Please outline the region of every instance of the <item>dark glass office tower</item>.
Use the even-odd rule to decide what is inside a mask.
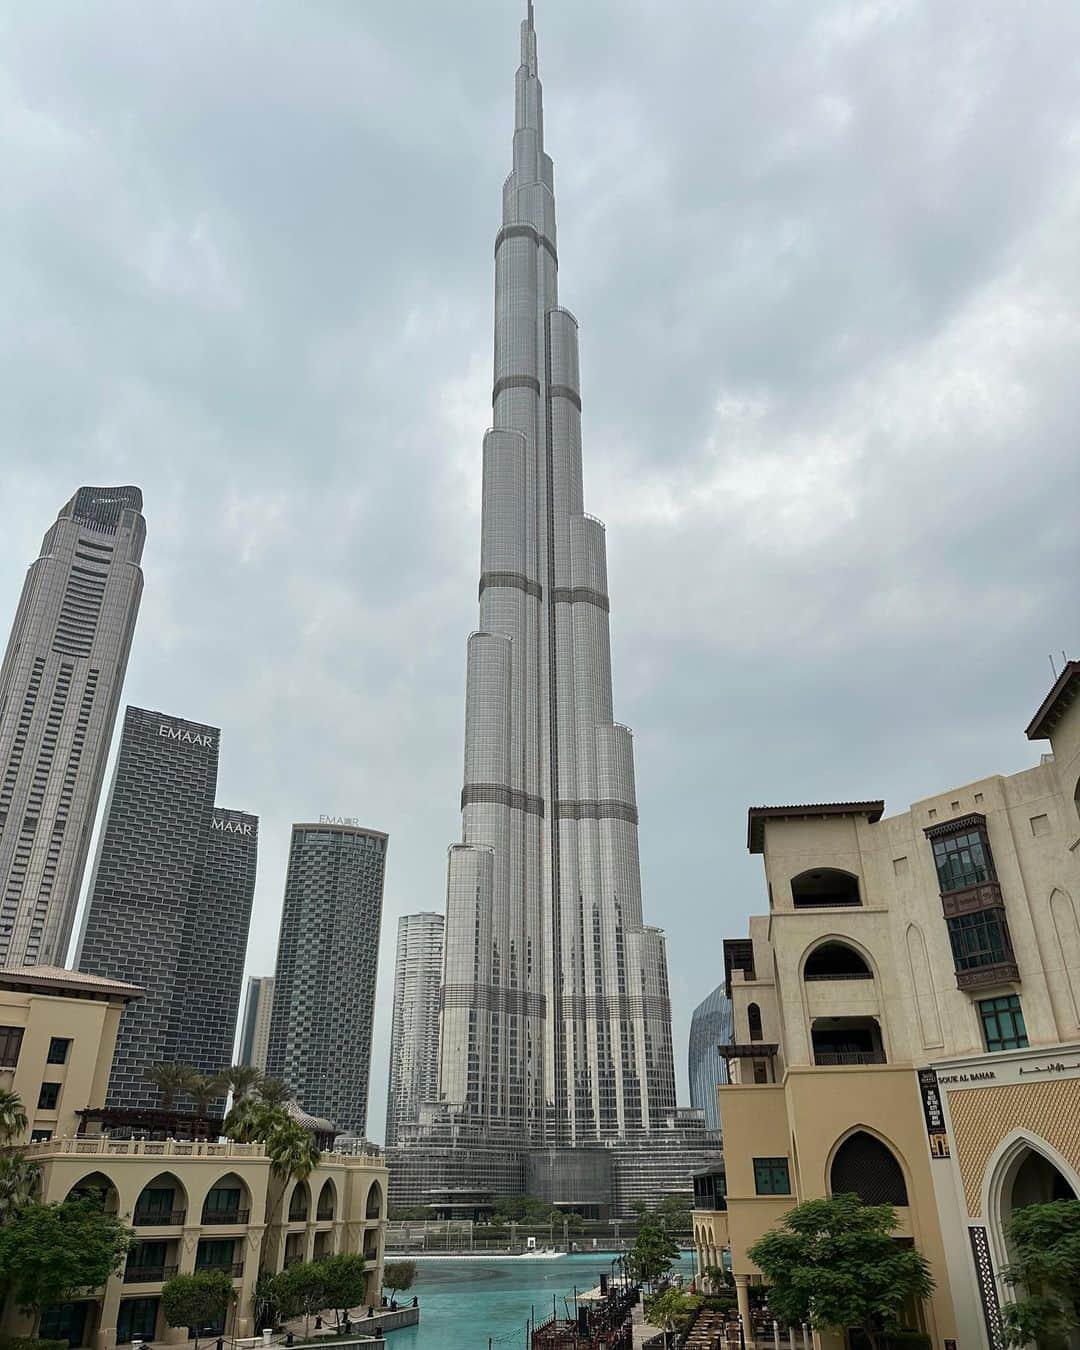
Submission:
[[[255,879],[258,821],[254,816],[214,807],[220,734],[217,728],[131,707],[127,713],[79,944],[77,967],[89,973],[128,980],[146,989],[146,997],[122,1019],[106,1106],[141,1110],[161,1104],[157,1090],[146,1080],[146,1069],[157,1063],[186,1063],[209,1075],[231,1063]]]
[[[388,835],[356,826],[325,823],[293,825],[275,979],[267,1074],[284,1080],[307,1112],[332,1120],[343,1133],[366,1134],[372,1032]]]
[[[65,964],[143,584],[140,562],[145,538],[141,491],[136,487],[83,488],[62,508],[26,578],[0,674],[0,965]]]

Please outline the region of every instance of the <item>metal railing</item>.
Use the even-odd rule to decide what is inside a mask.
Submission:
[[[248,1224],[250,1216],[250,1210],[238,1210],[204,1212],[202,1218],[202,1226],[244,1225]]]
[[[230,1274],[232,1279],[239,1279],[243,1277],[244,1269],[244,1263],[214,1262],[196,1263],[195,1269],[196,1273],[219,1271]]]
[[[156,1227],[181,1226],[185,1223],[187,1215],[186,1210],[175,1210],[167,1213],[163,1212],[139,1212],[137,1209],[132,1218],[133,1227]]]
[[[883,1051],[864,1051],[827,1052],[815,1050],[815,1065],[823,1067],[861,1065],[882,1065],[888,1062]]]
[[[178,1275],[178,1265],[148,1267],[130,1266],[125,1269],[123,1276],[123,1284],[137,1284],[146,1283],[151,1284],[162,1283]]]

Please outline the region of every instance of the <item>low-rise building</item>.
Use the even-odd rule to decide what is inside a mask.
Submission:
[[[120,1123],[119,1137],[85,1131],[104,1128],[109,1114],[100,1109],[108,1086],[121,1013],[143,991],[131,985],[49,967],[0,970],[0,1086],[18,1094],[28,1111],[25,1153],[40,1169],[42,1202],[50,1204],[88,1196],[133,1228],[134,1242],[123,1269],[86,1297],[43,1311],[40,1335],[99,1350],[144,1340],[184,1343],[188,1331],[165,1327],[161,1309],[162,1285],[176,1274],[215,1268],[231,1272],[237,1299],[222,1330],[239,1337],[255,1334],[253,1297],[259,1273],[344,1252],[362,1254],[369,1274],[367,1300],[377,1304],[381,1290],[386,1220],[387,1170],[378,1151],[358,1149],[347,1155],[326,1151],[311,1176],[280,1183],[262,1144],[132,1135],[162,1135],[162,1130]],[[28,1334],[33,1324],[9,1301],[0,1314],[0,1330],[9,1335]],[[333,1136],[333,1125],[290,1107],[290,1114],[322,1143]],[[182,1120],[160,1111],[148,1113],[150,1126]]]
[[[1071,662],[1026,732],[1052,747],[1037,766],[1010,776],[993,776],[918,802],[902,815],[885,818],[883,801],[752,808],[749,814],[749,848],[764,858],[770,912],[750,920],[748,937],[725,942],[726,987],[735,1007],[734,1043],[727,1049],[732,1083],[718,1089],[725,1144],[726,1194],[694,1212],[699,1268],[704,1270],[727,1245],[745,1321],[750,1324],[749,1285],[761,1279],[747,1252],[797,1202],[845,1191],[896,1206],[900,1239],[912,1241],[931,1263],[937,1289],[925,1307],[909,1309],[909,1322],[941,1342],[993,1347],[1002,1301],[1013,1294],[1002,1282],[1005,1222],[1014,1208],[1037,1199],[1080,1196],[1080,663]]]
[[[29,1123],[24,1142],[77,1134],[81,1112],[90,1103],[104,1102],[111,1071],[120,1018],[128,1004],[143,997],[141,989],[122,982],[47,966],[0,969],[0,1088],[17,1094],[25,1108]]]
[[[167,1328],[161,1312],[161,1286],[174,1275],[212,1269],[230,1272],[237,1296],[222,1331],[233,1337],[251,1336],[261,1330],[253,1322],[255,1284],[261,1269],[276,1272],[295,1262],[316,1260],[342,1252],[363,1253],[370,1276],[367,1299],[376,1304],[380,1298],[386,1211],[386,1172],[380,1157],[325,1155],[307,1179],[290,1181],[282,1192],[261,1143],[117,1140],[101,1136],[49,1140],[29,1146],[26,1153],[42,1168],[42,1199],[47,1204],[90,1195],[132,1227],[136,1237],[123,1269],[91,1296],[45,1311],[40,1335],[102,1350],[144,1340],[184,1344],[188,1330]],[[29,1333],[30,1322],[8,1308],[5,1329],[16,1335]]]

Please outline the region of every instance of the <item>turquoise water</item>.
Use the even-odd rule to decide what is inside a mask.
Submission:
[[[538,1322],[551,1317],[554,1297],[560,1316],[566,1316],[564,1298],[573,1316],[575,1285],[580,1293],[597,1286],[601,1274],[611,1274],[610,1254],[598,1253],[550,1259],[417,1259],[417,1280],[409,1295],[417,1294],[421,1305],[421,1325],[387,1333],[387,1350],[487,1350],[489,1335],[500,1350],[527,1350],[526,1326],[533,1308]],[[689,1273],[693,1266],[688,1256],[676,1268]]]

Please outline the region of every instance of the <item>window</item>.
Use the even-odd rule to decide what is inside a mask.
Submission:
[[[987,1052],[1027,1048],[1029,1044],[1019,998],[1016,994],[980,1001],[978,1005]]]
[[[759,1006],[755,1003],[751,1003],[748,1007],[747,1013],[750,1041],[761,1041],[763,1037],[762,1017]]]
[[[753,1159],[756,1195],[791,1195],[788,1158],[755,1158]]]
[[[827,942],[815,949],[807,959],[804,968],[804,978],[809,981],[873,979],[872,973],[863,957],[854,949],[841,942]]]
[[[43,1082],[39,1093],[38,1110],[53,1110],[57,1108],[61,1085],[56,1082]]]
[[[6,1068],[15,1067],[18,1062],[24,1032],[23,1028],[15,1027],[0,1027],[0,1068]]]
[[[988,909],[952,917],[946,920],[956,969],[960,971],[1013,962],[1014,958],[1004,911],[999,909]]]
[[[52,1037],[50,1042],[50,1046],[47,1059],[47,1064],[60,1065],[66,1064],[71,1044],[71,1038]]]
[[[903,1172],[895,1156],[884,1143],[864,1131],[858,1131],[845,1140],[836,1153],[831,1170],[830,1184],[833,1195],[856,1194],[866,1205],[886,1204],[897,1206],[907,1206],[909,1202]]]
[[[38,1142],[42,1142],[52,1138],[52,1131],[48,1129],[36,1129],[31,1132],[30,1139],[30,1143]]]
[[[980,829],[944,837],[933,840],[933,848],[940,889],[943,894],[957,890],[970,888],[996,879],[988,842]]]
[[[835,869],[819,869],[800,874],[791,880],[791,889],[794,908],[805,909],[840,907],[858,907],[861,903],[858,879],[854,875]]]

